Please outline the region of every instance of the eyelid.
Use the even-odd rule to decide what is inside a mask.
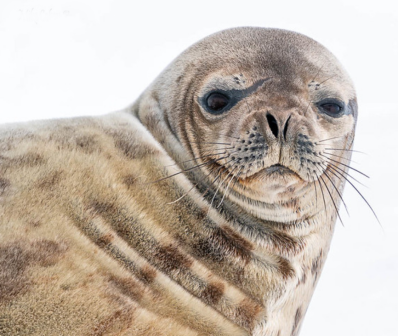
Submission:
[[[335,98],[327,98],[323,99],[315,104],[320,105],[321,105],[329,103],[337,104],[338,105],[342,108],[345,108],[345,103],[341,99]]]

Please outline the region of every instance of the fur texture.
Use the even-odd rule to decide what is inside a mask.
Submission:
[[[123,111],[100,117],[36,122],[3,126],[0,130],[0,335],[256,335],[279,336],[297,335],[329,249],[352,145],[357,114],[355,93],[351,81],[336,59],[321,45],[299,34],[275,29],[239,28],[220,32],[197,43],[177,58],[142,95],[135,104]],[[222,114],[209,113],[206,106],[208,94],[214,91],[227,92],[234,105]],[[326,114],[319,103],[341,101],[342,111],[338,116]]]

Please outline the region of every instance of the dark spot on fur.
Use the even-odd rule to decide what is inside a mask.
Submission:
[[[61,179],[63,172],[61,171],[57,171],[50,173],[50,174],[39,181],[38,187],[41,189],[51,189],[57,184],[61,181]]]
[[[31,253],[30,258],[33,261],[43,267],[48,267],[54,265],[58,261],[60,256],[66,252],[67,248],[66,244],[53,241],[49,240],[39,240],[33,242],[29,244],[29,248],[27,251]]]
[[[109,233],[108,233],[99,237],[96,242],[99,247],[102,248],[106,246],[112,242],[114,238],[113,234]]]
[[[213,305],[217,304],[223,295],[224,289],[224,284],[222,283],[212,283],[207,285],[205,289],[202,293],[202,297],[205,301],[205,302],[209,303]]]
[[[66,244],[48,240],[39,240],[31,242],[16,242],[0,246],[0,301],[4,301],[9,300],[20,294],[26,293],[29,289],[31,282],[27,273],[27,268],[37,265],[44,267],[48,267],[54,265],[60,257],[67,249]]]
[[[122,332],[130,327],[132,318],[134,312],[132,307],[125,307],[122,309],[117,311],[108,317],[103,320],[97,325],[93,329],[87,336],[99,336],[108,335],[110,331],[123,333]],[[114,328],[116,324],[120,324],[120,328]],[[120,329],[116,331],[115,329]]]
[[[322,265],[321,264],[323,253],[323,251],[321,250],[319,255],[314,259],[312,263],[311,272],[314,277],[314,284],[316,283],[319,273],[320,270]]]
[[[0,196],[4,194],[7,188],[11,185],[9,180],[4,178],[0,178]]]
[[[197,243],[192,246],[198,257],[212,260],[214,262],[220,262],[224,260],[226,256],[230,256],[234,258],[238,257],[246,263],[250,261],[251,257],[251,253],[248,247],[252,245],[230,229],[227,230],[219,228],[215,228],[211,234],[206,238],[200,239]]]
[[[146,114],[143,119],[142,121],[147,127],[150,131],[152,131],[158,126],[159,122],[159,118],[156,116],[152,114]],[[168,119],[166,116],[165,120],[168,127],[171,127],[168,121]],[[161,142],[162,143],[163,139]],[[167,116],[167,113],[166,114]]]
[[[176,269],[189,268],[193,262],[184,255],[180,253],[176,247],[170,245],[168,246],[156,246],[154,254],[155,258],[159,260],[162,267],[164,271],[169,272]]]
[[[118,292],[133,299],[133,300],[138,302],[142,297],[143,295],[142,287],[137,281],[132,278],[124,278],[113,276],[111,276],[109,280],[111,284],[112,285],[116,288]]]
[[[293,186],[291,186],[287,188],[287,191],[293,193],[295,191],[295,187]]]
[[[157,275],[156,273],[156,269],[150,266],[144,266],[144,267],[140,269],[140,279],[145,283],[149,284],[153,282]]]
[[[32,220],[28,222],[28,225],[34,228],[40,227],[42,223],[40,221],[36,220]]]
[[[61,284],[60,287],[61,289],[67,291],[71,289],[72,289],[72,285],[70,284]]]
[[[293,276],[294,276],[295,272],[288,260],[281,257],[278,260],[279,271],[284,279],[287,279]]]
[[[99,151],[100,147],[96,141],[94,136],[87,135],[83,135],[75,138],[75,141],[76,147],[86,153],[90,154],[94,152],[95,151]]]
[[[237,318],[241,321],[241,325],[248,329],[252,329],[254,325],[254,322],[258,314],[263,308],[259,305],[252,302],[247,299],[244,299],[237,308]]]
[[[130,133],[123,131],[117,130],[119,131],[115,131],[107,132],[113,137],[114,141],[115,147],[122,152],[125,157],[129,159],[139,159],[143,158],[148,155],[152,155],[158,152],[158,150],[144,143],[142,143],[140,139],[137,139],[135,134]]]
[[[220,249],[215,246],[214,245],[209,239],[200,239],[193,245],[193,249],[196,255],[199,257],[212,260],[214,262],[219,262],[224,261],[225,256]]]
[[[244,248],[248,250],[252,250],[254,245],[234,231],[230,228],[226,226],[223,226],[222,229],[226,234],[226,235],[232,239],[237,242]]]
[[[106,202],[100,202],[96,200],[97,201],[92,202],[91,206],[95,209],[94,210],[100,214],[105,214],[112,213],[116,214],[117,212],[116,208],[115,208],[114,204],[113,204]]]
[[[137,179],[136,177],[132,175],[128,175],[123,178],[123,182],[128,188],[132,186],[136,183]]]
[[[136,157],[134,154],[135,152],[133,143],[132,143],[125,139],[121,139],[121,138],[115,140],[115,145],[118,149],[122,151],[122,152],[126,157],[130,159],[134,159]]]
[[[302,285],[300,284],[305,284],[307,279],[307,276],[305,271],[303,271],[301,279],[300,278],[297,284],[297,286]]]
[[[231,256],[240,258],[247,263],[251,258],[251,253],[249,249],[248,250],[249,243],[244,241],[243,238],[239,239],[236,239],[236,234],[231,230],[226,231],[220,228],[216,228],[210,237],[212,242],[214,242],[214,246],[216,246],[220,249],[227,255],[231,255]],[[231,236],[231,232],[233,233]]]
[[[4,156],[0,156],[0,163],[3,167],[7,168],[8,167],[32,167],[43,164],[46,162],[40,154],[34,153],[27,153],[25,154],[20,156],[9,158]]]
[[[26,166],[33,167],[45,163],[45,161],[41,154],[33,153],[28,153],[18,159],[21,165]]]
[[[292,329],[292,336],[296,336],[298,334],[299,328],[298,328],[300,324],[302,317],[302,309],[303,308],[299,307],[296,312]]]
[[[25,272],[26,267],[29,265],[29,258],[19,245],[15,244],[11,244],[7,246],[0,247],[0,301],[8,300],[22,292],[26,291],[29,284],[29,280]]]

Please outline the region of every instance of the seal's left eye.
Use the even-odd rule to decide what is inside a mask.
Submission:
[[[218,114],[224,112],[222,111],[229,103],[230,99],[225,95],[221,93],[217,92],[212,92],[214,93],[209,94],[205,102],[207,109],[210,113]]]

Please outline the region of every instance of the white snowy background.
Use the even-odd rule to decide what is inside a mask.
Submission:
[[[277,27],[297,31],[312,37],[327,47],[338,57],[350,74],[356,85],[360,110],[355,149],[366,154],[355,154],[353,166],[370,175],[371,179],[358,178],[367,186],[359,188],[379,216],[381,227],[361,197],[347,184],[344,196],[351,216],[341,211],[344,224],[338,223],[328,260],[304,322],[301,336],[346,336],[350,335],[398,336],[398,150],[398,10],[393,0],[361,1],[338,0],[294,1],[273,0],[269,1],[218,1],[196,0],[192,1],[108,0],[85,1],[47,0],[0,0],[0,123],[88,115],[98,115],[120,109],[133,102],[164,67],[186,48],[203,37],[222,29],[239,26]]]

